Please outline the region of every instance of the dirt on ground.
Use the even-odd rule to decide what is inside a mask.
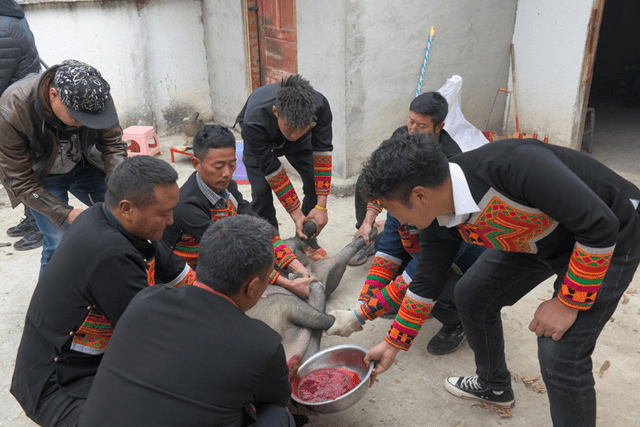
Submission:
[[[416,426],[551,426],[549,407],[538,367],[536,337],[527,329],[537,306],[552,295],[552,285],[549,279],[513,306],[505,308],[502,313],[508,366],[514,378],[515,407],[508,413],[483,407],[473,402],[456,398],[445,391],[443,384],[446,377],[452,375],[473,375],[475,370],[473,354],[466,342],[455,353],[444,356],[431,356],[426,349],[429,340],[442,326],[435,320],[428,320],[410,350],[399,354],[394,365],[384,374],[358,403],[343,412],[332,414],[317,414],[302,410],[310,417],[310,426],[387,426],[391,427]],[[637,274],[612,318],[602,333],[593,355],[593,369],[598,397],[598,424],[602,426],[640,426],[640,408],[638,401],[640,378],[640,336],[638,319],[640,312],[640,275]],[[25,314],[38,276],[40,249],[20,253],[11,247],[1,247],[0,256],[0,426],[20,427],[35,426],[25,415],[9,390],[16,352],[21,336]],[[354,201],[352,196],[344,197],[331,196],[329,202],[329,223],[320,236],[319,241],[329,254],[334,254],[350,241],[355,231]],[[327,310],[355,308],[358,295],[371,262],[371,258],[362,266],[348,267],[339,287],[328,301]],[[367,323],[363,331],[346,338],[327,336],[323,338],[322,347],[352,342],[369,349],[381,342],[392,320],[382,318]],[[14,242],[19,239],[6,237],[5,230],[19,222],[23,208],[12,210],[4,188],[0,192],[0,242]],[[179,171],[181,185],[192,172],[190,158],[177,154],[173,165]],[[170,162],[169,148],[184,144],[184,136],[161,137],[162,158]],[[286,238],[293,235],[292,222],[283,210],[279,208],[278,217],[281,223],[281,235]],[[638,170],[621,165],[619,173],[640,186]],[[616,162],[600,151],[608,165],[616,170]],[[250,200],[250,187],[242,184],[240,188],[246,198]],[[300,189],[300,182],[294,179],[294,185]],[[342,183],[333,179],[337,187]]]

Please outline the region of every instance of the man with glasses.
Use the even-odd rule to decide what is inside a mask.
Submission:
[[[44,270],[66,229],[84,209],[68,205],[68,192],[88,206],[104,201],[105,179],[119,162],[127,157],[126,144],[121,140],[122,132],[110,92],[110,87],[97,69],[80,61],[66,60],[62,64],[54,66],[41,75],[36,74],[26,77],[8,88],[0,100],[0,177],[14,208],[20,203],[32,209],[37,226],[43,234],[43,245],[40,274]]]

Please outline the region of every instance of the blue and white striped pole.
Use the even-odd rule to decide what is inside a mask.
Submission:
[[[416,93],[416,97],[420,95],[422,84],[423,84],[424,76],[429,55],[434,34],[435,30],[435,26],[432,26],[431,28],[427,46],[426,48],[425,55],[419,80],[418,87]]]

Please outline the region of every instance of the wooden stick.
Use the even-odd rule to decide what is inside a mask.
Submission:
[[[520,129],[518,111],[517,100],[516,87],[515,64],[515,55],[514,46],[512,43],[510,47],[511,55],[512,79],[512,91],[514,102],[515,116],[516,132],[519,133]]]

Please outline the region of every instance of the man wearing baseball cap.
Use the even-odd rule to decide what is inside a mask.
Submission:
[[[43,248],[41,260],[41,274],[61,239],[65,230],[84,209],[68,205],[68,193],[88,206],[104,201],[105,181],[117,163],[127,157],[126,144],[121,140],[122,132],[110,92],[110,87],[97,69],[80,61],[66,60],[62,64],[54,66],[41,75],[33,74],[10,86],[0,98],[0,178],[7,191],[13,208],[22,203],[33,210],[37,226],[43,234]]]

